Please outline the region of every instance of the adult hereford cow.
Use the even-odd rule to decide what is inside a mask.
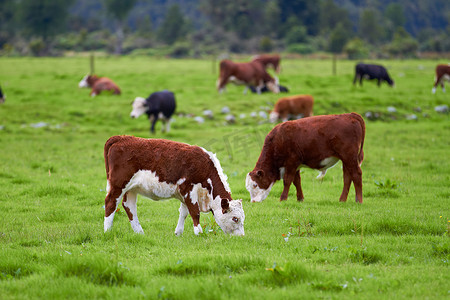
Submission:
[[[434,87],[433,85],[432,91],[433,95],[436,91],[436,87],[440,84],[442,88],[443,92],[445,92],[444,81],[444,80],[449,81],[450,79],[450,64],[439,64],[438,66],[437,64],[435,71],[436,73]]]
[[[110,91],[114,94],[118,95],[122,94],[118,86],[110,79],[106,77],[99,77],[95,75],[86,75],[79,83],[79,87],[82,88],[91,88],[91,93],[89,94],[93,97],[100,94],[103,91]]]
[[[368,64],[358,63],[355,68],[355,74],[353,82],[354,85],[359,78],[359,85],[362,86],[362,82],[363,78],[371,80],[376,78],[377,82],[377,85],[380,86],[382,81],[386,81],[390,86],[394,86],[394,82],[389,75],[385,67],[380,65]]]
[[[280,73],[280,57],[279,55],[261,54],[263,55],[258,55],[254,57],[252,61],[261,63],[264,67],[266,70],[268,67],[272,67],[275,71],[276,73]]]
[[[331,167],[341,160],[343,164],[344,187],[339,201],[346,201],[352,181],[356,192],[356,202],[362,203],[362,172],[360,166],[363,160],[363,147],[365,135],[365,124],[361,116],[355,113],[348,114],[317,116],[282,123],[276,126],[266,137],[262,151],[254,169],[246,176],[246,187],[250,194],[252,202],[261,202],[267,197],[274,183],[278,180],[283,179],[284,188],[279,200],[287,200],[290,183],[294,183],[297,190],[297,200],[302,202],[304,198],[301,186],[300,167],[305,166],[320,170],[324,175],[327,169]]]
[[[113,136],[107,140],[104,149],[104,153],[107,181],[107,195],[105,199],[105,211],[104,228],[105,232],[112,227],[115,212],[120,201],[123,197],[122,204],[128,216],[133,230],[137,233],[144,233],[138,220],[136,203],[138,194],[145,196],[156,201],[169,198],[177,198],[180,202],[178,225],[175,230],[175,235],[181,235],[184,230],[185,219],[189,213],[193,219],[194,231],[196,235],[203,232],[199,222],[200,212],[212,212],[217,223],[225,233],[236,235],[244,235],[244,221],[245,217],[242,205],[242,200],[232,200],[226,176],[223,172],[219,162],[215,155],[200,147],[162,139],[147,139],[128,136]]]
[[[240,63],[235,63],[229,60],[222,60],[220,63],[220,73],[219,78],[217,81],[217,88],[220,93],[224,90],[227,83],[231,81],[237,84],[244,84],[247,86],[255,86],[258,93],[260,93],[261,89],[266,85],[271,91],[275,93],[279,93],[278,85],[275,79],[267,72],[262,64],[258,62]]]
[[[295,95],[281,98],[277,101],[272,112],[270,113],[269,118],[270,122],[275,123],[276,121],[281,119],[284,122],[291,118],[295,118],[295,119],[312,116],[313,112],[313,108],[314,100],[311,95]]]
[[[142,114],[146,113],[151,123],[151,133],[154,133],[155,129],[155,125],[158,119],[162,119],[163,123],[162,131],[170,132],[170,126],[171,118],[176,108],[176,102],[175,98],[174,93],[166,90],[152,93],[148,98],[136,97],[132,104],[133,109],[129,116],[132,118],[137,118]]]

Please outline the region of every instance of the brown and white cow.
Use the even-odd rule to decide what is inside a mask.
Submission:
[[[181,235],[184,230],[185,219],[189,213],[193,219],[194,231],[196,235],[203,232],[199,222],[200,212],[212,212],[217,223],[225,233],[236,235],[244,235],[244,221],[245,217],[242,205],[242,200],[232,200],[231,193],[226,177],[216,156],[200,147],[162,139],[147,139],[128,136],[113,136],[105,143],[104,154],[107,179],[107,195],[105,199],[105,211],[104,228],[105,232],[112,227],[114,215],[121,199],[123,198],[122,204],[129,218],[133,230],[137,233],[144,233],[138,219],[136,201],[139,194],[157,201],[162,199],[175,198],[181,201],[178,224],[175,230],[175,235]]]
[[[355,113],[348,114],[316,116],[282,123],[276,126],[266,137],[262,151],[254,169],[246,176],[246,187],[250,194],[252,202],[261,202],[267,197],[274,183],[278,180],[283,179],[284,188],[279,201],[287,200],[290,183],[294,183],[297,190],[297,201],[303,201],[304,197],[301,187],[300,168],[304,166],[320,170],[323,174],[329,168],[333,166],[341,159],[343,166],[344,187],[339,201],[346,201],[352,181],[356,192],[356,202],[362,203],[362,172],[360,166],[363,160],[363,147],[365,135],[365,123],[361,116]]]
[[[236,84],[244,84],[247,86],[252,86],[256,87],[257,92],[260,93],[261,89],[266,85],[271,91],[275,93],[279,93],[278,82],[267,72],[262,64],[258,62],[238,63],[233,62],[229,60],[222,60],[220,63],[220,73],[219,77],[217,81],[217,88],[220,93],[224,90],[227,83],[232,82]]]
[[[254,57],[252,61],[260,62],[264,67],[265,68],[272,67],[275,71],[276,73],[280,73],[280,56],[276,54],[273,55],[269,54],[261,54],[263,55],[258,55]]]
[[[106,77],[99,77],[95,75],[86,75],[79,83],[79,87],[82,88],[91,88],[91,93],[89,94],[93,97],[99,94],[103,91],[112,91],[113,94],[119,95],[122,93],[121,92],[118,86],[110,79]]]
[[[311,95],[294,95],[280,98],[276,103],[272,112],[270,113],[269,118],[270,122],[274,123],[280,119],[284,122],[291,118],[295,118],[295,119],[312,116],[313,112],[313,108],[314,100]]]
[[[443,91],[444,93],[445,91],[444,80],[449,81],[450,81],[450,64],[440,64],[436,66],[435,72],[436,72],[434,85],[432,89],[432,91],[433,95],[436,91],[437,86],[440,84]]]

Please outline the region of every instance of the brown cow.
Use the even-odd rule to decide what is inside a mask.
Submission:
[[[304,198],[301,186],[300,167],[305,166],[323,171],[331,167],[341,160],[343,164],[344,187],[339,201],[346,201],[351,183],[354,183],[356,194],[356,201],[362,204],[362,172],[360,166],[363,160],[363,147],[365,135],[365,123],[361,116],[355,113],[348,114],[316,116],[282,123],[276,126],[266,137],[262,151],[254,169],[246,177],[246,187],[250,194],[252,202],[261,202],[267,197],[274,183],[282,178],[284,187],[279,201],[287,199],[290,186],[293,182],[297,190],[297,200],[302,202]]]
[[[138,194],[156,200],[175,198],[181,201],[178,224],[175,231],[175,235],[181,235],[184,230],[185,219],[189,213],[193,219],[194,231],[196,235],[203,232],[199,222],[200,212],[213,212],[215,220],[225,233],[236,235],[244,235],[244,221],[245,217],[242,205],[242,200],[232,200],[226,176],[223,172],[219,162],[215,155],[200,147],[162,139],[147,139],[128,136],[113,136],[105,143],[104,154],[107,179],[107,195],[105,199],[105,211],[104,228],[105,232],[112,227],[115,212],[120,201],[123,197],[122,204],[129,218],[133,230],[138,233],[144,233],[138,220],[136,203]]]
[[[269,116],[269,120],[273,123],[280,119],[284,122],[291,118],[299,118],[308,117],[312,116],[313,112],[313,108],[314,100],[311,95],[295,95],[281,98],[277,101],[272,112],[271,112]]]
[[[79,87],[81,88],[85,87],[87,88],[92,87],[90,95],[94,97],[95,96],[99,94],[103,91],[112,91],[114,95],[115,94],[119,95],[122,93],[121,92],[118,86],[110,79],[106,77],[99,77],[95,75],[86,75],[79,83]]]
[[[224,90],[227,83],[231,81],[237,84],[244,84],[247,86],[255,86],[258,93],[260,93],[265,84],[271,91],[275,93],[279,93],[278,83],[276,81],[264,68],[262,64],[258,62],[240,63],[235,63],[229,60],[222,60],[220,63],[220,73],[219,78],[217,81],[217,88],[220,93]]]
[[[436,91],[436,87],[440,84],[442,88],[443,92],[445,92],[444,81],[445,80],[449,81],[450,79],[450,64],[439,64],[441,65],[437,65],[435,70],[436,74],[435,77],[435,81],[432,91],[433,95]]]
[[[276,55],[263,54],[262,55],[258,55],[254,57],[252,61],[256,61],[261,63],[264,67],[265,68],[272,67],[275,71],[276,73],[280,73],[280,56],[275,54]]]

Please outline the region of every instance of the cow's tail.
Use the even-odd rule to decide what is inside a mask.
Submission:
[[[360,115],[356,113],[352,113],[353,116],[357,119],[360,124],[362,131],[362,136],[359,153],[358,158],[359,165],[361,165],[363,161],[364,158],[363,145],[364,147],[365,133],[366,128],[365,123],[363,119]]]
[[[109,149],[110,149],[112,145],[121,140],[124,140],[122,139],[126,136],[111,136],[106,142],[104,148],[104,155],[105,165],[107,180],[109,179],[109,166],[108,157]]]

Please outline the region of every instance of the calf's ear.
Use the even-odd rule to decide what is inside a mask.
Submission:
[[[221,199],[221,201],[222,213],[225,214],[229,209],[229,200],[227,199]]]

